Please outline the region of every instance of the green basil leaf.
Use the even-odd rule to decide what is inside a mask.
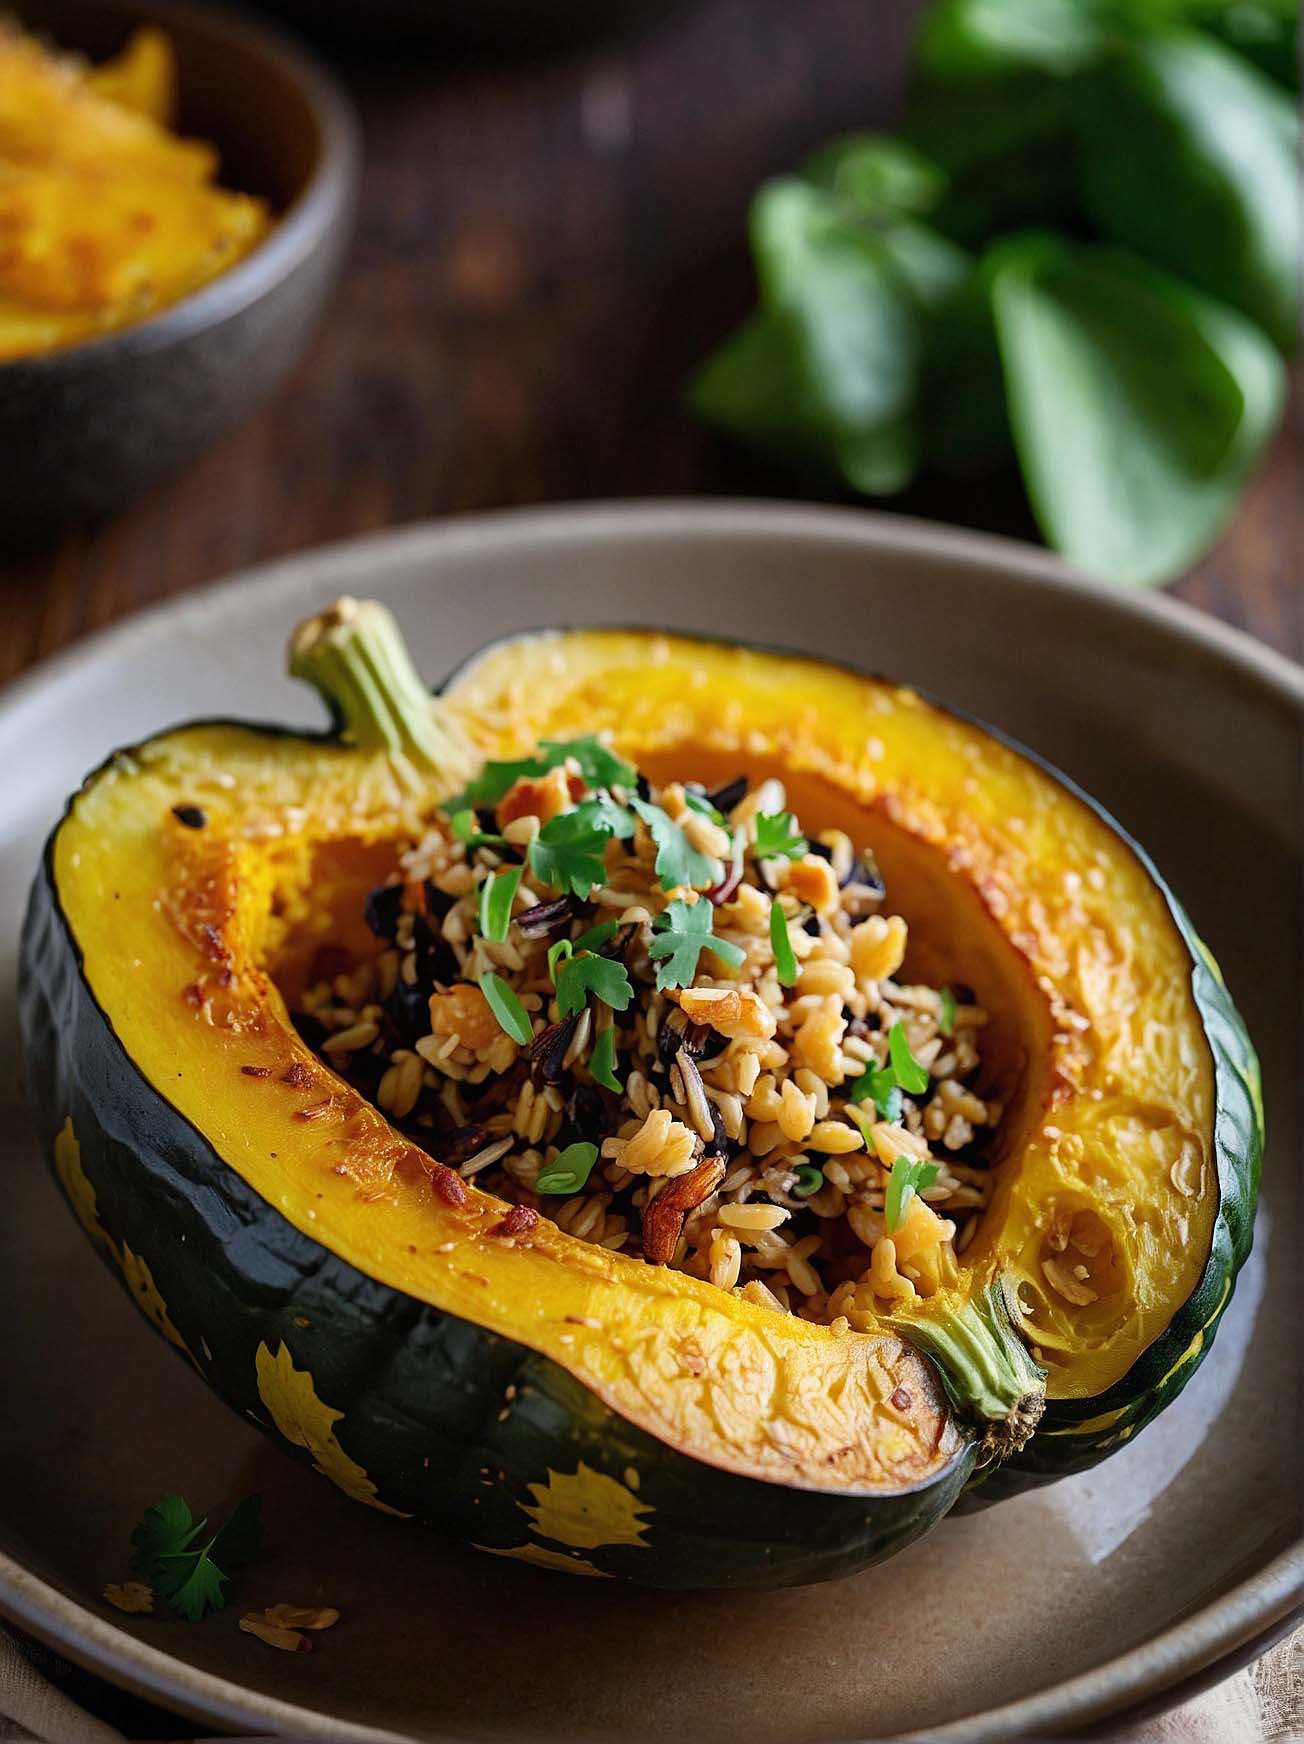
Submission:
[[[889,134],[854,132],[835,138],[806,160],[802,172],[807,179],[844,199],[856,212],[871,216],[910,214],[925,216],[935,208],[946,191],[947,178],[943,170],[908,141]]]
[[[1235,53],[1198,32],[1173,30],[1145,36],[1108,61],[1089,83],[1083,107],[1082,189],[1089,217],[1105,236],[1238,308],[1265,329],[1283,351],[1294,351],[1299,335],[1301,270],[1300,129],[1294,101]]]
[[[950,987],[944,987],[940,994],[939,1028],[942,1035],[949,1038],[954,1034],[956,1011],[956,998]]]
[[[1009,239],[991,250],[986,264],[1016,446],[1031,503],[1046,540],[1083,568],[1115,584],[1154,584],[1170,579],[1200,555],[1221,529],[1279,419],[1285,391],[1284,366],[1266,336],[1238,313],[1119,252],[1070,244],[1042,234]]]

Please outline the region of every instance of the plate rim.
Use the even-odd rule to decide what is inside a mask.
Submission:
[[[215,582],[156,603],[49,656],[0,690],[0,729],[31,701],[78,670],[159,638],[177,627],[190,633],[254,591],[268,605],[301,589],[305,565],[319,572],[327,587],[353,567],[364,573],[428,552],[446,562],[490,544],[502,552],[543,544],[602,543],[614,537],[642,544],[724,541],[740,536],[929,559],[951,567],[994,567],[1034,593],[1056,592],[1075,597],[1090,611],[1152,626],[1236,670],[1269,698],[1304,712],[1304,667],[1245,633],[1167,594],[1116,591],[1085,576],[1052,554],[1030,544],[884,512],[744,498],[671,498],[510,508],[411,523],[297,551],[241,569]],[[1304,1532],[1251,1575],[1169,1628],[1091,1669],[985,1713],[898,1735],[912,1744],[978,1744],[1091,1722],[1182,1698],[1183,1685],[1207,1678],[1220,1662],[1240,1658],[1304,1609]],[[0,1549],[0,1615],[81,1666],[192,1719],[266,1728],[347,1744],[398,1744],[406,1737],[253,1691],[139,1639],[75,1600]]]

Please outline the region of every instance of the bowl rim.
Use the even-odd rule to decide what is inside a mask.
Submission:
[[[155,24],[166,30],[170,22],[181,22],[198,36],[230,46],[272,67],[301,92],[317,123],[320,155],[309,177],[264,238],[247,256],[177,302],[137,322],[49,350],[0,362],[0,383],[12,384],[24,374],[45,383],[166,349],[234,317],[267,295],[315,253],[352,204],[360,159],[360,131],[351,102],[340,83],[321,60],[281,28],[252,16],[238,3],[218,9],[193,0],[110,0],[103,10],[127,24]]]
[[[382,583],[388,562],[408,565],[417,553],[452,562],[488,547],[501,555],[566,544],[604,545],[618,538],[644,547],[765,541],[857,551],[868,559],[886,552],[958,568],[996,568],[1030,595],[1056,593],[1075,597],[1086,611],[1156,628],[1235,671],[1267,706],[1286,706],[1304,722],[1304,667],[1198,609],[1165,595],[1116,591],[1082,575],[1051,553],[1027,544],[887,513],[769,501],[676,498],[508,509],[408,524],[313,548],[241,570],[216,585],[156,604],[63,650],[0,690],[0,719],[20,711],[27,697],[118,650],[153,643],[175,628],[192,634],[244,598],[296,609],[306,561],[316,588],[343,587],[360,573]],[[1261,1566],[1179,1620],[1093,1668],[982,1714],[897,1735],[904,1744],[995,1744],[1161,1712],[1242,1667],[1304,1618],[1304,1534],[1264,1548]],[[410,1737],[263,1694],[140,1641],[0,1549],[0,1614],[90,1671],[193,1719],[351,1744],[404,1744]]]

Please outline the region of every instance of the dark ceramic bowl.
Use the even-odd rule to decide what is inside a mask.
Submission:
[[[356,129],[346,98],[317,63],[261,24],[174,0],[17,0],[14,10],[25,27],[98,61],[116,50],[136,23],[155,22],[167,30],[176,48],[179,77],[179,130],[211,141],[220,148],[224,182],[268,199],[278,219],[269,235],[247,258],[171,308],[130,327],[47,354],[0,365],[0,534],[41,529],[102,513],[198,455],[267,396],[298,358],[338,272],[351,223],[358,159]]]
[[[286,17],[305,32],[347,44],[364,53],[402,47],[467,49],[486,55],[509,57],[517,53],[569,47],[587,40],[620,36],[652,25],[685,7],[692,0],[258,0],[259,4]]]

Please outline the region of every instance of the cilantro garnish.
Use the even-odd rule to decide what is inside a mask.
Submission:
[[[146,1512],[132,1534],[133,1553],[130,1566],[176,1614],[194,1623],[227,1604],[226,1582],[258,1553],[262,1538],[260,1497],[246,1497],[207,1542],[199,1543],[207,1521],[195,1521],[187,1502],[178,1494],[166,1494]]]
[[[655,986],[661,990],[692,985],[702,948],[708,947],[726,962],[736,967],[743,962],[745,954],[738,946],[714,936],[712,930],[712,909],[709,902],[701,901],[691,904],[678,899],[668,905],[655,923],[655,930],[648,947],[650,958],[661,961]]]
[[[500,1027],[513,1039],[523,1046],[532,1040],[532,1027],[530,1019],[516,995],[504,980],[492,970],[480,976],[479,985]]]
[[[957,1007],[955,994],[950,987],[945,987],[941,990],[940,1001],[941,999],[939,1026],[942,1035],[949,1038],[953,1035]]]
[[[780,903],[775,899],[771,905],[769,931],[775,958],[778,979],[785,988],[794,986],[798,977],[797,965],[789,933],[787,917]]]
[[[638,773],[594,736],[570,741],[543,741],[536,756],[517,760],[487,763],[462,792],[444,803],[449,812],[465,808],[495,805],[521,777],[539,777],[573,757],[587,785],[591,787],[634,786]]]
[[[808,851],[808,841],[798,830],[792,814],[786,811],[775,814],[759,814],[756,818],[755,856],[760,860],[785,855],[790,859],[800,859]]]
[[[586,1183],[598,1156],[598,1147],[592,1143],[578,1142],[567,1147],[541,1170],[536,1180],[536,1189],[540,1194],[555,1195],[567,1195],[575,1193]]]
[[[890,1061],[898,1083],[903,1090],[913,1094],[920,1094],[927,1090],[929,1079],[928,1070],[914,1058],[910,1050],[903,1021],[898,1019],[890,1028],[888,1037]]]
[[[580,802],[569,815],[582,819],[588,827],[603,830],[620,839],[627,839],[635,833],[635,822],[628,809],[619,805],[606,794],[600,794]]]
[[[723,868],[718,860],[693,848],[681,828],[662,808],[638,798],[632,798],[630,803],[646,824],[658,849],[654,867],[666,891],[682,886],[706,890],[721,879]]]
[[[614,1074],[615,1052],[614,1027],[609,1026],[598,1034],[589,1062],[589,1071],[592,1078],[613,1092],[619,1093],[624,1088]]]
[[[482,832],[479,828],[477,816],[472,808],[464,808],[452,814],[450,822],[454,836],[465,844],[469,853],[484,845],[500,845],[506,840],[502,835]]]
[[[624,964],[591,954],[575,955],[569,951],[555,958],[554,976],[559,1014],[565,1016],[580,1012],[584,1007],[588,996],[591,992],[615,1011],[625,1011],[633,997],[633,989]]]
[[[851,1103],[872,1099],[883,1119],[894,1122],[900,1118],[902,1090],[918,1095],[927,1089],[929,1080],[928,1070],[914,1059],[909,1048],[903,1020],[896,1020],[888,1032],[889,1060],[883,1067],[871,1064],[853,1084],[848,1094]]]
[[[795,1180],[791,1190],[794,1195],[800,1198],[807,1198],[818,1192],[825,1184],[825,1178],[821,1168],[807,1163],[799,1165],[794,1169]]]
[[[524,871],[523,866],[518,865],[497,874],[491,872],[481,885],[479,905],[479,925],[482,936],[494,942],[505,942],[510,926],[513,903]]]
[[[900,1227],[906,1216],[911,1199],[931,1186],[940,1174],[939,1164],[899,1155],[893,1162],[885,1199],[885,1222],[887,1233],[892,1234]]]
[[[593,887],[606,881],[604,854],[611,832],[604,827],[596,827],[591,816],[586,817],[580,807],[552,818],[528,846],[529,863],[534,876],[545,885],[586,900]]]
[[[849,1100],[854,1103],[872,1099],[881,1118],[890,1122],[897,1122],[901,1116],[902,1094],[896,1082],[894,1070],[890,1064],[880,1067],[871,1064],[852,1085],[848,1093]]]

